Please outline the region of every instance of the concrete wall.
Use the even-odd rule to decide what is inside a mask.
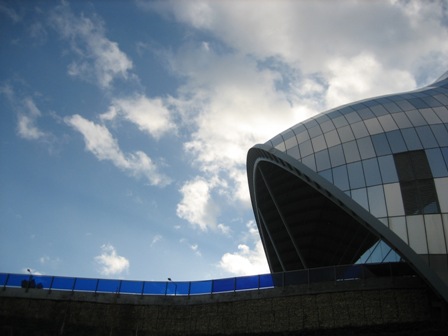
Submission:
[[[426,286],[416,278],[405,279],[374,279],[367,281],[348,281],[341,283],[325,283],[312,286],[301,286],[246,292],[184,297],[165,297],[62,292],[15,288],[0,289],[0,315],[1,335],[194,335],[211,335],[226,334],[231,335],[254,334],[297,334],[302,331],[333,330],[340,328],[355,330],[360,327],[385,327],[395,325],[405,326],[417,323],[428,325],[434,320],[434,309],[431,295]]]

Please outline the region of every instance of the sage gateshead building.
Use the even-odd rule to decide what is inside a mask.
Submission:
[[[331,266],[367,263],[406,262],[448,303],[448,71],[435,82],[418,90],[363,100],[324,112],[291,127],[265,143],[256,145],[249,150],[247,157],[247,170],[252,206],[271,272],[280,272]]]

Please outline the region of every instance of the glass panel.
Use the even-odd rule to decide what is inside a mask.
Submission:
[[[412,111],[407,111],[406,114],[410,120],[414,127],[415,126],[419,126],[426,125],[426,122],[418,110],[410,110]]]
[[[386,133],[387,138],[390,145],[393,153],[397,153],[405,151],[407,151],[407,148],[400,130],[390,132]]]
[[[383,156],[378,158],[378,161],[380,168],[381,175],[383,183],[391,183],[396,182],[398,181],[398,177],[396,171],[394,160],[392,155],[387,155],[389,156]]]
[[[423,219],[423,216],[407,216],[407,223],[409,238],[409,245],[416,253],[421,254],[428,254],[427,241],[426,236]]]
[[[437,140],[440,147],[448,146],[448,132],[444,125],[432,125],[431,128]]]
[[[347,125],[347,126],[342,127],[337,130],[342,143],[350,141],[354,139],[354,136],[350,126]]]
[[[326,121],[321,124],[321,128],[324,133],[328,132],[334,129],[335,127],[332,121],[330,120],[328,120]]]
[[[63,290],[72,290],[74,286],[75,280],[75,278],[57,277],[55,277],[53,281],[52,289]]]
[[[308,284],[308,271],[306,270],[301,270],[297,271],[285,272],[284,277],[285,282],[284,286],[295,285]]]
[[[378,134],[373,136],[372,135],[372,140],[377,156],[387,155],[391,153],[391,148],[390,150],[389,144],[385,135],[386,134]]]
[[[352,112],[345,115],[346,118],[350,124],[353,124],[362,120],[359,116],[357,112]]]
[[[360,188],[365,187],[364,173],[363,172],[362,166],[360,162],[358,162],[347,165],[348,172],[350,184],[350,189],[356,189]]]
[[[190,286],[190,282],[176,282],[176,295],[189,295]]]
[[[388,184],[384,185],[384,189],[386,201],[388,212],[388,216],[403,216],[405,215],[402,197],[401,193],[400,184],[398,183],[394,183],[392,184]]]
[[[348,124],[348,123],[344,116],[340,116],[335,118],[334,117],[333,122],[336,128],[339,128]]]
[[[330,182],[333,183],[332,170],[330,169],[327,170],[318,172],[320,173],[318,174],[323,177]]]
[[[362,161],[364,172],[366,183],[367,186],[371,186],[379,184],[381,184],[381,177],[377,160],[378,159],[375,158],[371,159]]]
[[[354,134],[356,138],[361,138],[369,135],[369,134],[365,125],[364,122],[356,122],[358,123],[351,124],[352,129]]]
[[[309,269],[309,275],[310,283],[322,282],[329,281],[335,281],[335,270],[332,268],[318,268],[316,269]]]
[[[434,180],[435,186],[437,191],[438,199],[439,199],[441,212],[446,213],[448,212],[448,178],[439,178]],[[448,236],[448,230],[447,232],[447,238]]]
[[[8,274],[4,273],[0,273],[0,286],[2,286],[6,285],[7,277],[8,279]]]
[[[351,193],[351,198],[365,209],[368,210],[369,210],[368,203],[367,192],[366,188],[360,188],[362,189],[352,190]]]
[[[97,287],[98,279],[91,279],[81,278],[77,278],[76,280],[74,289],[80,291],[95,291]]]
[[[295,146],[298,146],[298,144],[295,136],[294,136],[290,138],[285,141],[285,146],[287,150]]]
[[[379,105],[371,106],[370,108],[374,114],[378,117],[388,114],[388,111],[381,105],[383,104],[377,104]]]
[[[385,200],[384,193],[382,185],[378,186],[371,187],[367,189],[368,193],[368,196],[370,212],[373,215],[378,218],[381,217],[386,217],[387,215],[385,203]]]
[[[370,137],[365,137],[361,139],[356,140],[358,141],[357,142],[361,156],[362,159],[366,159],[371,158],[375,156],[375,153],[373,145]]]
[[[383,133],[383,130],[379,122],[376,118],[371,118],[373,119],[365,120],[365,123],[370,135],[378,134],[379,133]]]
[[[336,130],[334,130],[327,133],[325,133],[325,139],[328,146],[329,147],[331,147],[340,144],[341,140],[340,142],[339,136]]]
[[[296,137],[299,144],[309,139],[310,138],[307,130],[303,130],[305,131],[300,132]]]
[[[336,266],[336,280],[350,280],[361,279],[362,277],[362,266],[360,265],[350,265],[346,266]]]
[[[282,142],[281,143],[275,146],[275,148],[283,152],[286,150],[285,144],[286,143]]]
[[[287,150],[287,154],[292,157],[296,159],[300,159],[300,155],[298,146],[294,147],[293,147]]]
[[[316,168],[315,159],[314,155],[310,155],[302,159],[302,163],[304,164],[314,171],[316,171]]]
[[[309,140],[303,142],[299,144],[300,150],[300,152],[302,157],[305,157],[313,153],[313,149],[311,145],[311,141]]]
[[[136,294],[141,294],[142,292],[143,286],[143,282],[141,281],[131,281],[123,280],[121,286],[120,291],[121,293]]]
[[[333,177],[335,186],[344,191],[349,190],[349,187],[348,178],[346,166],[340,166],[333,169]]]
[[[404,112],[401,112],[391,115],[399,127],[400,129],[412,127],[412,125],[408,118]]]
[[[401,100],[403,101],[397,101],[396,103],[403,111],[407,111],[415,109],[415,107],[407,101],[405,100]]]
[[[322,131],[319,125],[317,125],[313,127],[308,129],[309,134],[311,138],[313,138],[317,136],[322,134]]]
[[[360,156],[359,151],[355,140],[347,143],[343,143],[343,147],[346,160],[347,163],[358,161],[360,160]]]
[[[52,281],[52,278],[54,277],[50,276],[36,275],[32,277],[35,282],[35,288],[42,289],[49,289]]]
[[[423,147],[422,146],[416,132],[414,128],[410,128],[406,129],[402,130],[403,137],[407,146],[408,150],[415,150],[420,149]]]
[[[212,285],[212,281],[194,281],[196,282],[191,282],[191,286],[190,293],[191,295],[200,294],[207,294],[211,293]]]
[[[314,147],[314,152],[318,152],[326,148],[327,148],[327,146],[325,142],[324,136],[322,135],[320,135],[312,139],[313,149]]]
[[[120,289],[120,280],[100,279],[98,283],[98,287],[96,291],[101,292],[118,293]]]
[[[329,152],[330,156],[331,164],[333,167],[345,164],[345,159],[341,144],[336,146],[331,148],[329,148]]]
[[[426,232],[428,237],[428,245],[429,253],[434,254],[446,254],[447,252],[445,244],[444,232],[442,223],[442,219],[441,215],[425,215],[424,218],[426,228]]]
[[[423,111],[421,111],[422,116],[423,116],[428,124],[440,124],[441,122],[440,118],[437,115],[432,109],[426,109]]]
[[[274,283],[273,278],[271,274],[262,274],[264,275],[259,275],[259,278],[260,288],[269,288],[274,286]]]
[[[416,130],[419,136],[424,148],[431,148],[438,147],[438,146],[437,142],[429,126],[424,126],[420,127],[417,127]]]
[[[372,111],[368,108],[365,108],[358,110],[358,113],[363,120],[367,120],[370,119],[375,118],[375,116]]]
[[[391,217],[389,220],[389,226],[392,231],[406,243],[408,244],[407,226],[406,225],[405,217]]]
[[[430,149],[426,150],[426,153],[433,177],[443,177],[448,176],[448,171],[447,166],[443,157],[441,150],[438,148],[436,149]]]
[[[442,122],[447,123],[448,123],[448,109],[445,107],[436,107],[438,108],[434,108],[435,113],[437,114],[442,121]]]
[[[379,121],[385,132],[389,132],[397,129],[398,127],[391,115],[388,114],[378,118]]]
[[[402,109],[395,104],[395,103],[387,103],[383,105],[390,113],[394,113],[402,111],[400,110]]]
[[[258,277],[256,274],[255,276],[237,277],[236,280],[236,290],[242,290],[253,289],[257,289],[258,287]]]
[[[213,280],[213,293],[225,292],[234,291],[235,289],[235,278],[228,278],[230,279],[225,279]]]
[[[143,293],[147,295],[165,295],[167,291],[167,282],[145,282],[144,284]]]
[[[327,150],[324,150],[317,153],[316,153],[315,157],[316,159],[317,171],[320,171],[325,170],[331,167],[328,152]]]
[[[12,287],[21,287],[26,288],[30,286],[30,281],[31,277],[29,275],[23,274],[10,274],[8,281],[7,286]]]

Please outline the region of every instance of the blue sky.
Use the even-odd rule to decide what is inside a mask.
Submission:
[[[250,205],[245,168],[246,153],[255,143],[263,143],[286,128],[319,112],[349,102],[377,95],[414,89],[432,82],[448,69],[448,9],[444,1],[360,1],[200,1],[25,1],[0,1],[0,272],[23,273],[29,267],[35,274],[149,280],[198,280],[269,272]]]

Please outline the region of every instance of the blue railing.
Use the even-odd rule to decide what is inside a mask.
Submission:
[[[280,273],[258,275],[202,281],[192,281],[188,282],[180,281],[139,281],[67,277],[40,275],[18,274],[0,273],[0,286],[4,290],[9,287],[18,288],[52,290],[78,292],[109,293],[137,295],[158,295],[183,296],[209,294],[253,290],[257,290],[294,285],[299,285],[330,281],[341,281],[365,279],[375,277],[406,276],[415,274],[406,263],[384,263],[382,264],[373,264],[338,266],[310,269]]]

